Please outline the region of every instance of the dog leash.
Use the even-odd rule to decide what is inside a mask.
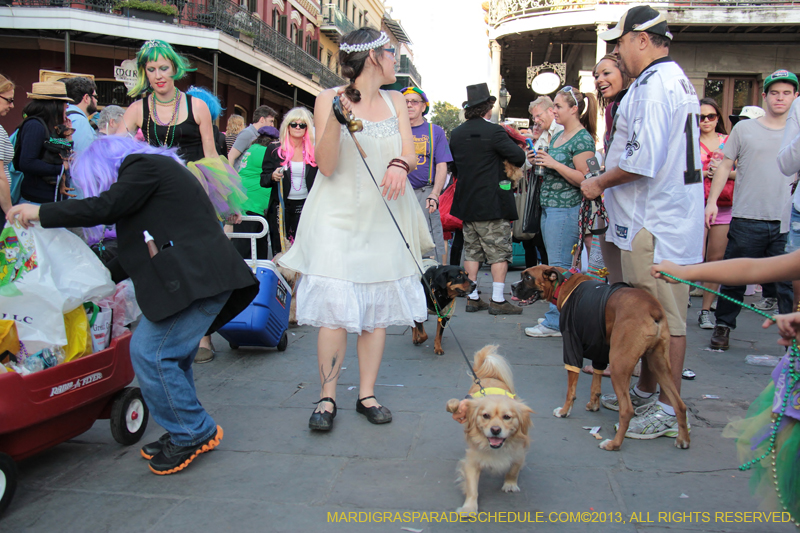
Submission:
[[[442,315],[435,298],[432,289],[424,278],[424,273],[420,265],[417,261],[396,219],[384,197],[375,178],[355,137],[355,133],[348,128],[348,131],[359,149],[357,150],[379,194],[382,201],[386,207],[394,224],[398,231],[418,270],[421,276],[423,282],[423,286],[429,294],[434,306],[438,321],[443,323],[443,330],[448,322],[442,322],[442,318],[449,318]],[[479,386],[481,391],[485,390],[482,383],[472,367],[454,331],[453,336],[459,348],[473,378],[473,382]]]
[[[766,452],[759,457],[751,460],[739,466],[739,470],[744,471],[748,470],[771,455],[772,457],[771,463],[773,476],[775,481],[777,495],[782,507],[787,509],[781,500],[783,496],[778,488],[777,473],[777,450],[776,446],[777,434],[792,393],[800,378],[800,373],[797,368],[797,364],[800,359],[800,353],[798,349],[797,340],[793,338],[789,356],[789,365],[785,372],[788,374],[786,382],[784,395],[782,399],[780,413],[772,413],[772,425],[769,440],[769,446]],[[777,321],[773,316],[752,306],[739,301],[731,297],[693,282],[685,280],[659,270],[662,276],[714,294],[740,306],[763,316],[773,322]],[[800,311],[800,304],[797,310]]]

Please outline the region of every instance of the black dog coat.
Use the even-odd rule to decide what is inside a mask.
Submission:
[[[559,324],[563,338],[563,355],[565,367],[569,370],[579,372],[585,358],[591,360],[594,368],[601,371],[608,367],[610,346],[606,337],[606,329],[605,310],[608,300],[612,294],[621,288],[630,286],[624,283],[617,283],[611,286],[597,281],[584,281],[575,288],[560,311],[560,320]]]

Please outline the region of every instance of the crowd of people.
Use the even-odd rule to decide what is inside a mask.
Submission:
[[[355,410],[376,425],[391,422],[393,413],[374,396],[388,327],[425,321],[428,313],[420,277],[423,257],[447,263],[445,219],[458,222],[449,263],[462,265],[473,282],[484,264],[492,276],[491,297],[483,299],[477,287],[465,300],[466,311],[519,316],[524,308],[505,299],[505,282],[512,256],[512,224],[528,226],[514,194],[534,194],[535,230],[521,236],[528,268],[538,262],[567,269],[580,268],[579,245],[597,233],[609,283],[624,282],[652,293],[666,310],[670,333],[670,363],[678,392],[686,349],[689,285],[663,283],[650,274],[653,263],[678,272],[687,265],[739,258],[775,257],[800,248],[800,198],[791,194],[798,170],[798,78],[780,69],[763,81],[763,109],[746,108],[729,135],[717,100],[699,97],[681,68],[668,56],[672,38],[665,17],[648,6],[636,6],[600,38],[615,46],[594,68],[596,95],[568,85],[529,104],[530,128],[513,132],[489,120],[496,101],[485,83],[467,87],[463,123],[449,134],[424,118],[431,106],[427,94],[414,86],[395,93],[380,88],[395,82],[396,53],[385,33],[364,27],[343,37],[338,58],[348,86],[322,91],[312,112],[301,106],[279,114],[266,104],[255,109],[249,126],[240,115],[229,115],[225,134],[213,124],[224,110],[216,96],[202,88],[179,89],[175,83],[193,69],[166,41],[147,41],[136,56],[140,78],[129,94],[138,98],[126,110],[112,105],[100,111],[95,131],[89,118],[97,111],[96,85],[82,77],[34,84],[13,139],[0,127],[0,206],[10,221],[47,226],[97,226],[119,241],[119,256],[110,267],[116,278],[132,277],[144,315],[131,344],[131,355],[147,405],[167,434],[142,449],[156,474],[177,472],[221,440],[222,430],[196,400],[191,365],[214,359],[209,333],[253,300],[256,281],[240,258],[249,258],[250,246],[225,239],[226,223],[238,232],[260,232],[260,225],[240,216],[265,216],[270,231],[255,248],[260,258],[282,254],[278,264],[303,274],[296,288],[297,322],[318,328],[320,398],[307,424],[315,431],[331,431],[337,414],[336,389],[350,333],[358,333],[359,392]],[[636,412],[627,436],[644,439],[677,435],[675,413],[645,364],[630,393]],[[727,350],[739,309],[728,301],[707,293],[698,315],[698,327],[713,330],[710,347]],[[775,301],[781,314],[789,316],[799,297],[788,277],[761,280],[767,307]],[[150,266],[141,234],[146,229],[159,241],[181,243],[168,249],[175,259]],[[524,333],[531,337],[559,337],[559,309],[554,304]],[[0,117],[15,104],[15,85],[0,75]],[[586,228],[581,223],[584,211],[601,200],[609,216]],[[726,277],[721,293],[741,301],[746,289]],[[188,281],[175,292],[158,281],[177,276]],[[697,270],[691,279],[719,287],[706,270]],[[620,409],[615,395],[604,395],[602,406]],[[601,159],[605,172],[592,174],[593,157]],[[605,119],[605,135],[598,139],[597,117]],[[347,116],[357,117],[361,130],[355,135]],[[237,183],[243,194],[220,194]],[[105,231],[112,222],[119,222],[119,233]],[[788,319],[781,333],[789,332],[796,319]]]

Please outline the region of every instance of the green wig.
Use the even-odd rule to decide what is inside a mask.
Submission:
[[[160,56],[170,61],[173,65],[175,73],[172,80],[180,80],[189,72],[197,70],[192,68],[186,58],[176,52],[169,43],[161,40],[151,40],[144,43],[137,53],[136,58],[138,77],[136,85],[128,92],[129,96],[134,97],[150,92],[151,88],[147,79],[145,67],[148,62],[157,61]]]

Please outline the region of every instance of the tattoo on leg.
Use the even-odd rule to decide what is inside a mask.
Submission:
[[[323,386],[329,383],[338,379],[339,374],[340,370],[337,366],[338,358],[338,354],[334,354],[332,359],[330,372],[326,373],[322,365],[320,365],[320,373],[322,380],[322,384]]]

